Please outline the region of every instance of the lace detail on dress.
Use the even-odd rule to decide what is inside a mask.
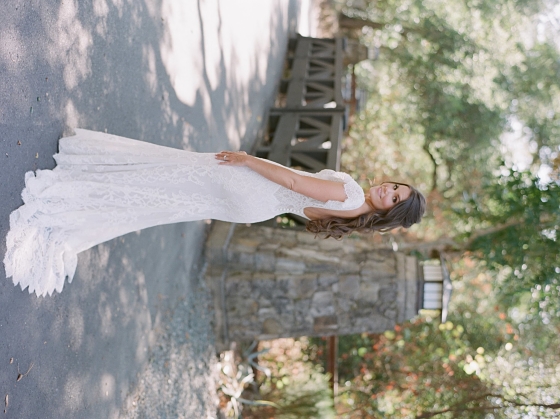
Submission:
[[[57,166],[54,170],[38,170],[36,175],[31,172],[26,173],[26,186],[22,193],[24,204],[10,215],[10,230],[7,236],[7,249],[4,262],[7,277],[12,277],[14,284],[42,296],[62,291],[66,276],[71,283],[77,264],[77,254],[100,243],[131,232],[162,224],[209,219],[243,223],[260,222],[286,212],[303,215],[303,209],[309,206],[337,209],[351,209],[359,207],[363,202],[363,191],[347,174],[326,170],[314,175],[304,172],[298,173],[343,182],[348,198],[345,202],[330,201],[326,203],[314,200],[277,185],[247,168],[218,165],[213,153],[197,153],[165,147],[108,134],[77,129],[75,136],[61,139],[59,143],[59,153],[55,155]]]
[[[348,174],[341,172],[337,172],[329,169],[325,169],[315,174],[296,170],[297,173],[307,176],[344,183],[344,189],[348,198],[343,202],[330,200],[326,202],[319,201],[300,194],[285,188],[280,189],[274,194],[280,203],[277,208],[280,213],[294,213],[308,219],[303,210],[308,207],[312,207],[336,210],[351,210],[360,207],[365,201],[363,189]]]

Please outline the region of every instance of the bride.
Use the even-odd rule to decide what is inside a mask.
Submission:
[[[22,288],[41,296],[62,290],[66,276],[71,283],[77,264],[77,254],[103,242],[134,231],[162,224],[209,219],[243,223],[260,222],[284,213],[297,214],[309,220],[306,230],[324,238],[333,237],[338,239],[353,232],[385,231],[401,226],[407,228],[421,220],[426,205],[424,196],[412,186],[400,183],[382,183],[365,192],[348,174],[327,170],[314,174],[296,170],[240,152],[198,153],[170,148],[99,132],[76,129],[76,135],[60,139],[55,169],[27,173],[22,197],[25,204],[10,214],[10,230],[7,236],[7,250],[4,260],[6,275]]]

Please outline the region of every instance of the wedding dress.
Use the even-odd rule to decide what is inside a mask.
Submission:
[[[213,153],[198,153],[170,148],[108,134],[80,129],[76,129],[76,135],[59,140],[59,153],[54,156],[58,166],[54,169],[25,173],[25,188],[22,193],[24,204],[11,214],[6,253],[4,263],[7,277],[12,277],[14,284],[42,296],[57,291],[61,293],[66,276],[71,283],[77,264],[77,254],[100,243],[131,232],[158,225],[179,222],[212,219],[241,223],[252,223],[266,220],[283,213],[292,213],[305,217],[303,210],[307,207],[347,210],[358,208],[364,201],[363,190],[348,174],[326,170],[314,174],[297,171],[301,174],[344,183],[347,199],[343,202],[333,201],[321,202],[292,191],[270,181],[248,168],[220,165]]]

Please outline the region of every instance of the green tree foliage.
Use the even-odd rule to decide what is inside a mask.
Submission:
[[[341,385],[345,390],[347,417],[443,418],[558,417],[559,402],[558,339],[560,304],[560,249],[557,242],[560,219],[559,166],[560,158],[560,55],[541,18],[554,3],[544,0],[358,0],[341,2],[341,27],[347,36],[356,37],[375,54],[377,60],[367,60],[353,67],[361,87],[371,92],[364,111],[357,116],[345,144],[342,162],[345,170],[379,180],[407,180],[429,192],[430,217],[410,234],[398,236],[401,248],[416,249],[426,257],[429,252],[421,249],[437,249],[450,254],[454,259],[455,295],[451,330],[419,320],[383,336],[359,336],[341,344]],[[512,155],[520,150],[526,160],[523,168]]]
[[[358,120],[346,144],[350,153],[342,159],[349,169],[364,170],[371,175],[371,167],[356,167],[354,148],[373,148],[384,140],[403,145],[401,153],[407,153],[407,143],[413,143],[410,152],[424,151],[416,170],[404,169],[429,188],[444,195],[447,200],[460,196],[464,190],[475,190],[480,186],[476,179],[492,176],[500,160],[500,135],[511,126],[512,121],[518,121],[524,126],[527,141],[533,142],[534,164],[547,163],[554,157],[560,142],[558,118],[560,114],[560,57],[556,48],[545,39],[540,41],[534,34],[536,14],[545,6],[539,1],[490,0],[469,1],[459,0],[443,1],[429,0],[360,1],[361,8],[350,2],[343,7],[342,24],[352,36],[358,26],[361,40],[366,46],[380,50],[376,63],[367,60],[356,68],[361,84],[372,92],[368,107]],[[369,145],[358,145],[367,138]]]
[[[560,293],[558,244],[559,212],[557,167],[560,151],[560,55],[553,42],[536,29],[537,16],[545,11],[548,3],[544,1],[505,0],[385,0],[377,1],[345,2],[340,25],[353,37],[358,27],[361,42],[379,50],[378,61],[364,61],[356,69],[361,84],[372,92],[366,108],[358,117],[346,141],[342,160],[345,170],[373,177],[383,172],[383,179],[410,180],[425,190],[430,190],[430,216],[416,231],[416,239],[435,242],[434,247],[460,256],[470,251],[496,273],[504,303],[519,304],[530,295],[533,306],[550,316],[558,315]],[[528,164],[526,173],[517,166],[511,156],[512,148],[521,148]],[[541,174],[552,169],[552,177],[549,181]]]
[[[528,48],[516,45],[522,57],[520,61],[510,66],[504,66],[496,81],[504,91],[509,93],[511,103],[509,111],[523,121],[530,139],[535,142],[535,162],[551,164],[550,151],[559,146],[560,132],[560,115],[558,111],[560,107],[560,62],[557,48],[549,43],[539,43]]]
[[[465,230],[470,230],[465,246],[475,257],[486,262],[486,267],[499,273],[497,284],[500,288],[503,305],[510,306],[531,303],[547,323],[551,317],[557,317],[560,313],[560,248],[558,241],[560,226],[560,186],[554,181],[544,183],[536,176],[528,172],[510,171],[485,185],[482,199],[476,196],[469,196],[458,208],[461,220],[466,220]]]

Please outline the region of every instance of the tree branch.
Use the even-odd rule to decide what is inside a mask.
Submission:
[[[475,231],[464,244],[463,247],[464,249],[468,249],[476,240],[484,236],[488,235],[493,234],[506,229],[513,226],[522,224],[524,220],[515,219],[514,219],[502,224],[490,227],[486,229],[480,230]]]
[[[416,415],[416,419],[425,419],[434,417],[438,415],[450,412],[470,412],[481,411],[498,410],[506,408],[508,405],[496,406],[463,407],[465,408],[456,407],[460,404],[467,404],[485,398],[491,397],[501,399],[505,404],[509,404],[518,407],[539,407],[547,409],[560,409],[560,403],[547,404],[537,403],[522,403],[513,401],[506,398],[502,395],[498,394],[487,393],[469,400],[459,402],[449,408],[430,412],[424,412],[420,415]]]
[[[433,191],[437,189],[437,171],[438,165],[436,160],[434,156],[431,152],[429,148],[429,142],[425,142],[423,148],[426,152],[431,160],[433,164],[432,181],[432,186],[431,191]]]

